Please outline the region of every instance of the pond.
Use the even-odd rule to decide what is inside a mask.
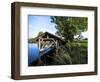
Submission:
[[[55,49],[51,47],[52,48],[48,47],[45,47],[42,54],[41,52],[40,54],[40,51],[37,44],[33,43],[29,43],[28,46],[28,66],[32,66],[34,62],[35,63],[37,60],[41,60],[41,56],[48,55],[52,54],[52,51]]]
[[[38,47],[37,44],[33,43],[29,43],[28,46],[28,65],[30,66],[32,62],[33,62],[40,58],[40,52]]]

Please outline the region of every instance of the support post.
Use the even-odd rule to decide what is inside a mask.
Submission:
[[[38,46],[40,51],[41,44],[41,41],[39,37]]]
[[[58,41],[56,39],[56,55],[58,55]]]

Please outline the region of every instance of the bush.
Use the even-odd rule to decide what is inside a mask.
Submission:
[[[87,52],[88,54],[87,49],[87,42],[86,41],[84,42],[83,41],[79,42],[67,43],[66,46],[68,49],[68,53],[69,53],[72,60],[72,64],[87,64],[87,58],[88,60],[87,56]],[[70,45],[70,46],[69,47],[69,45]]]
[[[46,64],[49,65],[62,65],[77,64],[87,64],[88,57],[87,56],[87,42],[85,41],[86,42],[80,41],[82,42],[69,42],[65,44],[67,45],[64,45],[60,46],[59,51],[58,49],[58,53],[57,55],[54,51],[53,54],[54,52],[54,57],[50,59],[49,57],[50,61],[50,62]]]

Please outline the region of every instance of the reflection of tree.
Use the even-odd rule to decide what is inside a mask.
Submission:
[[[79,36],[80,32],[81,29],[82,32],[87,30],[87,18],[85,17],[65,17],[55,16],[51,16],[52,21],[50,21],[56,24],[55,28],[57,29],[56,35],[57,34],[62,37],[65,37],[63,38],[67,41],[70,40],[68,41],[73,41],[74,37],[74,36],[78,34]]]

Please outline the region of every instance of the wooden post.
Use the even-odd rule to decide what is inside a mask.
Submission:
[[[48,38],[49,38],[48,34],[47,37]]]
[[[41,41],[39,37],[38,46],[40,50],[41,45]]]
[[[56,39],[56,55],[58,55],[58,41]]]
[[[41,38],[41,47],[43,50],[45,43],[44,42],[44,38]]]

